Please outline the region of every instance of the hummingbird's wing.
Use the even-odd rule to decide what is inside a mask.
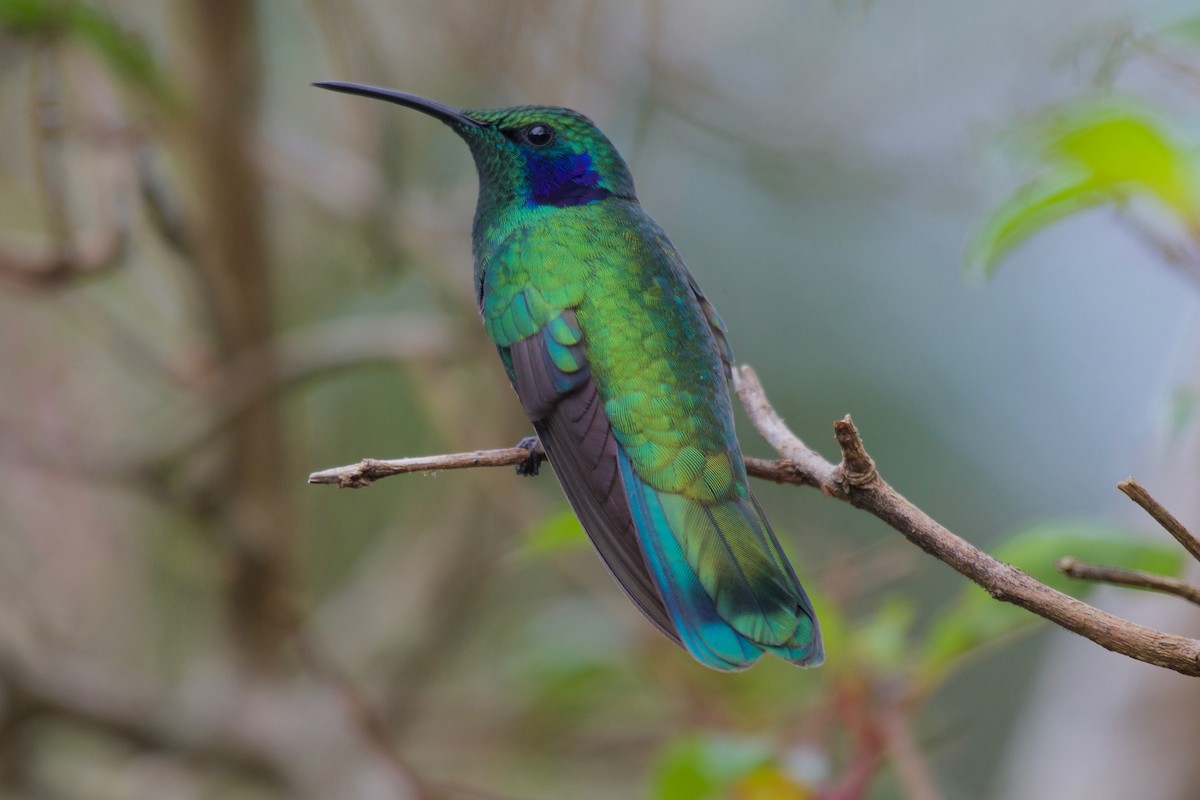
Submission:
[[[617,444],[591,374],[574,311],[568,309],[534,334],[518,340],[502,350],[514,386],[526,412],[533,423],[554,470],[574,510],[607,567],[639,609],[666,635],[679,644],[679,639],[642,554],[618,470]]]
[[[696,299],[707,322],[718,348],[725,374],[727,379],[731,379],[734,357],[732,349],[728,339],[726,326],[713,305],[706,297],[689,271],[680,263],[680,270],[686,276],[690,290]]]

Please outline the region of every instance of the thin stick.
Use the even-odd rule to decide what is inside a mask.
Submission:
[[[395,475],[419,472],[429,474],[437,471],[483,467],[517,466],[530,458],[530,452],[522,447],[509,448],[387,460],[367,458],[355,464],[327,469],[309,475],[308,484],[332,484],[344,488],[358,488],[366,486],[379,479]]]
[[[1070,577],[1077,579],[1143,589],[1174,595],[1196,604],[1200,604],[1200,588],[1174,578],[1137,570],[1084,563],[1070,557],[1065,557],[1056,562],[1056,569]]]
[[[1200,540],[1193,534],[1173,515],[1168,511],[1142,486],[1131,477],[1118,483],[1116,487],[1145,510],[1191,554],[1193,558],[1200,561]]]
[[[340,488],[363,488],[380,479],[396,475],[415,473],[431,474],[445,470],[469,469],[479,467],[516,467],[529,459],[529,450],[517,447],[388,460],[368,458],[354,464],[331,468],[312,473],[307,479],[310,484],[336,485]],[[791,461],[747,457],[745,461],[748,473],[754,477],[784,484],[802,485],[810,483]],[[540,462],[545,460],[545,454],[539,448],[537,452]]]

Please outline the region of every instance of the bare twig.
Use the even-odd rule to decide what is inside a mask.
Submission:
[[[1025,572],[998,561],[945,528],[898,493],[878,473],[849,417],[835,423],[835,432],[844,460],[835,466],[807,447],[790,431],[769,402],[753,369],[745,365],[734,371],[734,386],[754,426],[784,459],[776,462],[747,461],[749,474],[781,482],[809,485],[878,517],[920,548],[984,588],[997,600],[1012,603],[1125,656],[1191,676],[1200,676],[1200,640],[1169,634],[1137,624],[1091,606],[1039,582]],[[514,466],[528,456],[522,448],[515,448],[393,461],[366,460],[358,464],[321,471],[310,476],[309,483],[327,483],[347,487],[363,486],[388,475],[482,466]]]
[[[484,467],[518,466],[529,458],[529,450],[518,447],[419,457],[413,457],[389,460],[368,458],[354,464],[326,469],[310,474],[307,483],[336,485],[341,488],[362,488],[380,479],[396,475],[415,473],[433,474],[440,471]],[[775,460],[747,457],[745,461],[748,472],[751,476],[784,484],[813,485],[792,462],[785,459]],[[537,451],[540,463],[545,460],[544,451]]]
[[[1124,480],[1117,484],[1118,489],[1124,493],[1145,510],[1191,554],[1193,558],[1200,561],[1200,540],[1193,534],[1175,517],[1150,495],[1147,490],[1131,477]]]
[[[391,460],[365,459],[356,464],[328,469],[310,474],[308,480],[309,484],[333,484],[343,488],[362,488],[381,478],[415,472],[428,473],[446,470],[486,467],[515,466],[526,461],[530,455],[528,450],[519,447]],[[540,461],[546,457],[539,449]]]
[[[1071,557],[1065,557],[1056,562],[1056,568],[1070,577],[1077,579],[1143,589],[1174,595],[1200,605],[1200,588],[1177,579],[1143,571],[1085,563]]]

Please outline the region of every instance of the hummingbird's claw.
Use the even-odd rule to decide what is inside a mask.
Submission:
[[[526,450],[530,453],[526,460],[518,464],[515,469],[516,473],[521,476],[535,476],[539,474],[541,462],[545,459],[545,455],[541,448],[540,441],[537,436],[528,436],[519,441],[516,446]]]

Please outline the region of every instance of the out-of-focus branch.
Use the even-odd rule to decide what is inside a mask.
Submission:
[[[443,358],[451,351],[452,337],[444,321],[432,315],[412,314],[395,314],[386,316],[347,318],[312,324],[280,335],[273,347],[245,351],[201,390],[210,402],[223,408],[216,416],[236,415],[239,410],[252,402],[329,374],[372,364],[391,364]],[[276,364],[275,374],[264,374],[263,365],[270,360]]]
[[[340,697],[344,711],[350,724],[390,768],[399,784],[407,787],[414,800],[430,800],[430,794],[401,754],[383,716],[358,686],[325,651],[306,628],[298,626],[294,637],[302,659],[311,673],[332,688]]]
[[[130,453],[117,457],[90,455],[86,450],[68,457],[21,438],[19,428],[0,422],[0,458],[80,480],[125,486],[142,491],[155,499],[184,507],[193,505],[186,491],[169,479],[173,468],[218,437],[250,407],[330,375],[375,363],[390,364],[439,359],[449,353],[454,341],[445,324],[436,317],[420,315],[390,315],[386,317],[329,321],[299,328],[280,337],[271,351],[257,350],[242,354],[230,367],[195,389],[203,400],[203,408],[173,414],[168,428],[143,422],[144,444],[129,447]],[[278,366],[273,373],[260,369],[263,359],[273,359]]]
[[[34,140],[34,171],[44,205],[47,227],[56,245],[68,250],[72,228],[68,212],[66,168],[63,159],[66,120],[58,62],[59,54],[53,47],[44,47],[34,60],[30,75],[32,108],[30,117],[34,120],[37,134]]]
[[[300,386],[336,373],[373,364],[391,364],[440,359],[450,351],[451,338],[445,324],[436,317],[420,315],[392,315],[378,318],[354,318],[313,324],[279,336],[273,345],[252,349],[233,359],[226,368],[200,388],[199,395],[205,399],[203,416],[194,418],[182,430],[178,427],[155,437],[154,448],[136,459],[143,469],[160,470],[190,455],[198,448],[232,426],[254,408]]]
[[[47,51],[34,61],[35,67],[31,72],[31,117],[35,122],[33,161],[40,195],[45,208],[46,226],[51,243],[39,252],[23,252],[11,247],[0,248],[0,277],[18,286],[35,289],[55,288],[69,284],[78,278],[100,274],[119,265],[127,252],[129,225],[127,202],[115,195],[109,204],[116,209],[116,222],[82,236],[73,228],[68,211],[68,184],[62,151],[65,134],[65,111],[62,103],[60,82],[52,51]]]
[[[119,265],[126,254],[128,239],[127,230],[119,225],[89,234],[74,244],[39,253],[24,253],[8,247],[0,249],[0,277],[15,285],[33,289],[46,289],[64,286],[79,278],[101,274]]]
[[[745,365],[734,371],[734,386],[754,426],[784,459],[771,462],[747,460],[749,474],[779,482],[808,485],[874,515],[905,536],[909,541],[987,590],[995,599],[1017,605],[1124,656],[1192,676],[1200,676],[1200,640],[1161,632],[1112,615],[1051,588],[1011,565],[1000,562],[946,529],[883,481],[849,416],[833,425],[842,456],[840,464],[831,464],[792,433],[769,402],[753,369]],[[389,475],[481,466],[512,466],[523,462],[530,455],[523,447],[394,461],[366,460],[354,465],[321,471],[311,475],[308,481],[357,488]]]
[[[907,718],[897,707],[888,707],[879,719],[880,733],[895,769],[906,800],[940,800],[942,795],[929,771],[928,764],[914,738]]]
[[[149,221],[165,243],[177,254],[185,258],[194,258],[194,249],[191,242],[191,232],[184,212],[159,168],[155,152],[149,145],[139,145],[134,152],[134,160],[139,192],[145,205]]]
[[[1120,217],[1127,227],[1132,232],[1146,244],[1157,252],[1164,262],[1194,282],[1200,283],[1200,230],[1191,227],[1187,232],[1188,238],[1180,238],[1173,240],[1165,234],[1159,233],[1147,223],[1131,213],[1122,213]]]
[[[1200,605],[1200,588],[1177,579],[1138,570],[1085,563],[1071,557],[1065,557],[1056,562],[1056,568],[1070,577],[1077,579],[1143,589],[1174,595]]]
[[[228,663],[214,663],[194,673],[169,690],[119,676],[101,666],[62,653],[50,654],[0,643],[0,688],[5,696],[0,725],[18,724],[34,715],[56,717],[103,729],[136,745],[177,754],[185,758],[228,765],[283,785],[291,796],[315,798],[338,797],[353,800],[415,800],[423,796],[415,780],[388,757],[362,746],[360,730],[340,686],[295,679],[262,679]]]

